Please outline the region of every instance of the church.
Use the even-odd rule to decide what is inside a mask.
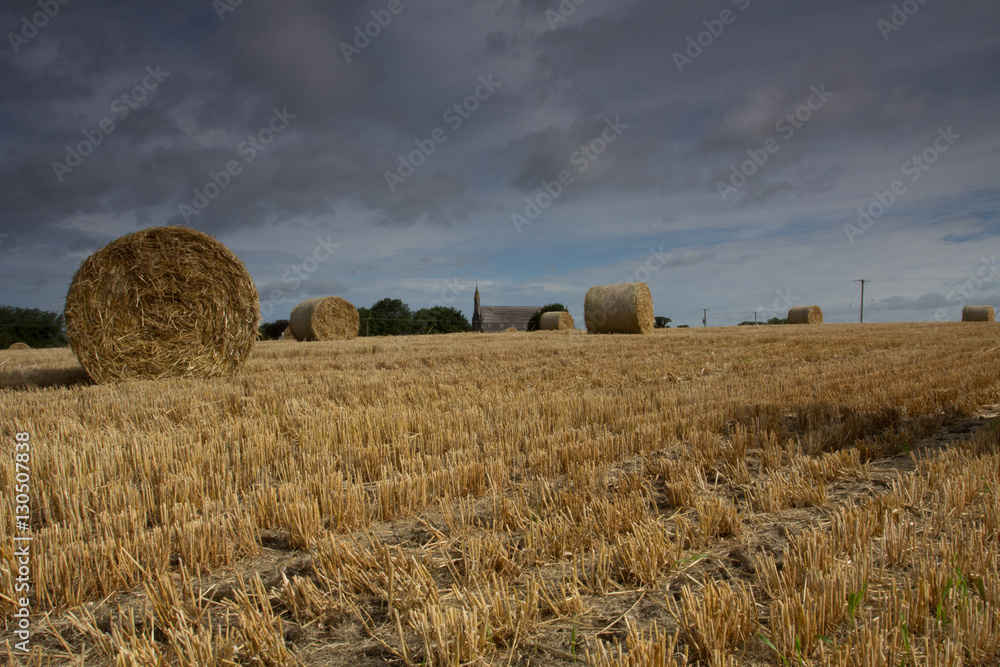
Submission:
[[[513,328],[523,331],[527,331],[529,322],[533,315],[540,310],[540,306],[481,306],[479,290],[477,284],[474,297],[474,308],[472,322],[473,331],[477,332],[494,333],[502,332],[509,328]]]

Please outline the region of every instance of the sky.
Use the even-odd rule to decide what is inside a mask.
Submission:
[[[865,321],[957,321],[965,304],[1000,304],[1000,5],[993,0],[816,1],[766,0],[372,0],[156,0],[141,3],[80,0],[9,0],[0,14],[0,304],[61,311],[73,272],[88,255],[123,234],[160,225],[185,225],[214,235],[241,258],[258,286],[264,320],[286,319],[293,305],[313,296],[338,295],[361,307],[390,296],[418,308],[446,304],[470,317],[477,283],[485,306],[564,303],[582,328],[584,297],[589,286],[639,280],[649,284],[657,314],[690,326],[718,326],[785,315],[791,305],[821,305],[827,322],[858,321],[864,279]]]

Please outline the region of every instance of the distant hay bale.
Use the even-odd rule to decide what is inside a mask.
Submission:
[[[279,337],[278,340],[293,340],[294,338],[291,332],[290,326],[285,328],[285,329]]]
[[[984,306],[964,306],[962,313],[962,322],[995,322],[994,308],[988,304]]]
[[[559,331],[564,330],[575,329],[574,321],[570,313],[566,311],[551,311],[542,314],[540,320],[539,330],[555,330]]]
[[[790,309],[787,316],[787,320],[789,324],[823,324],[823,318],[822,310],[819,306],[814,305],[810,306],[795,306]]]
[[[650,291],[647,284],[642,282],[635,282],[591,287],[586,294],[584,308],[586,329],[590,333],[607,333],[646,334],[653,331],[655,322],[653,304]]]
[[[8,350],[18,350],[31,349],[31,347],[25,343],[18,341],[9,346]]]
[[[65,323],[70,346],[87,373],[97,382],[174,377],[205,377],[230,375],[239,369],[249,357],[258,334],[260,316],[259,297],[253,281],[240,259],[212,236],[188,228],[171,226],[146,229],[121,237],[89,256],[76,271],[66,298]]]
[[[517,333],[521,330],[515,327],[509,327],[504,330],[504,333]]]
[[[289,326],[290,332],[296,341],[307,341],[349,340],[358,336],[360,324],[360,317],[356,308],[350,303],[340,297],[331,296],[309,299],[296,306],[291,313]]]

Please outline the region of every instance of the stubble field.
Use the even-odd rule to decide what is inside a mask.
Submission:
[[[12,664],[163,665],[649,665],[669,664],[1000,665],[1000,457],[1000,325],[956,323],[747,327],[658,331],[649,336],[590,336],[571,333],[424,336],[321,343],[259,343],[246,367],[233,379],[90,385],[69,351],[0,351],[0,610],[6,622],[6,651]],[[31,434],[31,655],[16,652],[15,443],[16,432]]]

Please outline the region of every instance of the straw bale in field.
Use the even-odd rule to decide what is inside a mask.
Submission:
[[[8,349],[11,350],[18,350],[31,349],[30,346],[25,343],[19,341],[10,345]]]
[[[654,328],[654,310],[650,290],[645,282],[635,282],[591,287],[586,294],[584,308],[586,329],[590,333],[611,333],[644,334],[650,333]]]
[[[787,316],[787,320],[789,324],[823,324],[823,318],[822,310],[819,306],[814,305],[810,306],[795,306],[790,309]]]
[[[172,377],[206,377],[233,374],[248,358],[258,335],[260,315],[258,291],[240,259],[213,237],[188,228],[173,226],[147,229],[121,237],[88,257],[75,273],[65,301],[65,325],[70,346],[87,373],[97,382]]]
[[[310,299],[301,303],[293,309],[290,317],[289,330],[296,341],[320,341],[353,339],[359,334],[360,317],[356,308],[350,303],[340,297],[330,296]]]
[[[539,330],[567,330],[575,328],[574,320],[569,312],[565,311],[551,311],[542,314],[540,319]]]
[[[521,330],[516,327],[509,327],[504,330],[504,333],[517,333]]]
[[[290,327],[286,327],[285,329],[279,337],[278,340],[294,340],[294,337],[291,331]]]
[[[989,305],[984,306],[964,306],[962,313],[962,322],[995,322],[994,309]]]

